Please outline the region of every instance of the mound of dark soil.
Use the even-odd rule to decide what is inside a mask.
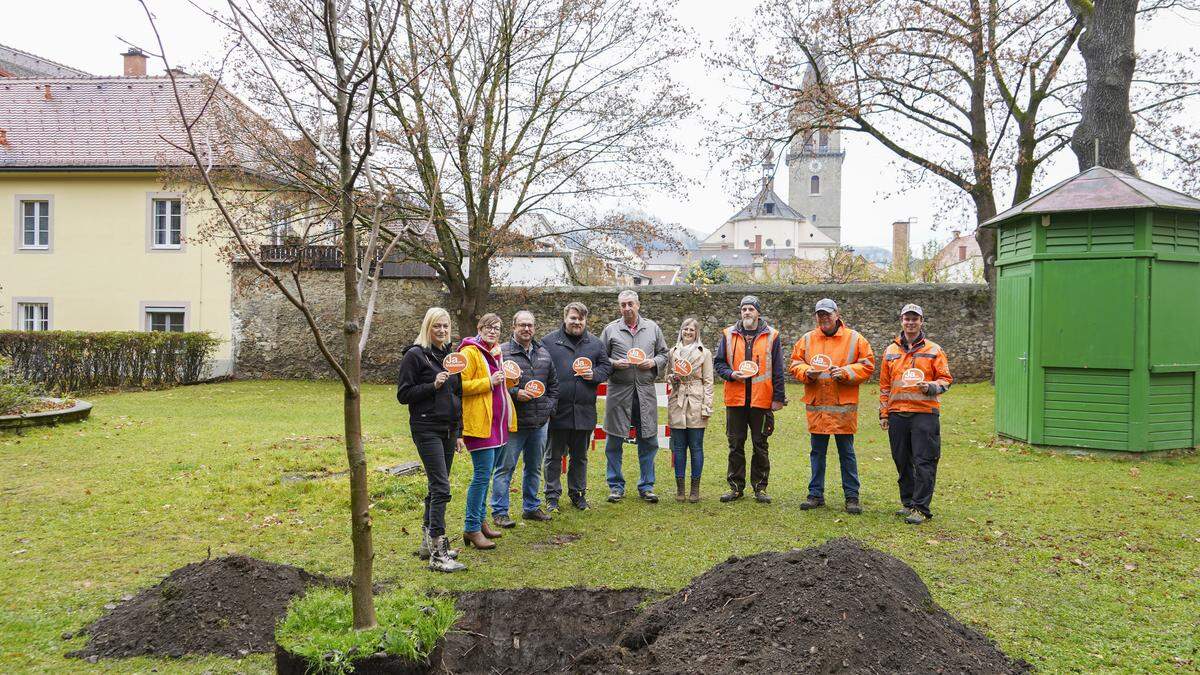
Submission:
[[[647,592],[639,589],[618,590],[566,588],[548,589],[487,590],[461,593],[457,597],[457,606],[463,616],[446,638],[439,672],[466,673],[541,673],[575,671],[575,658],[587,650],[612,644],[622,629],[630,623]]]
[[[1013,662],[985,637],[960,623],[933,602],[926,586],[912,569],[896,558],[847,539],[836,539],[818,547],[781,553],[764,553],[742,559],[732,558],[703,574],[678,593],[647,608],[617,639],[617,645],[590,650],[576,660],[576,669],[587,672],[712,673],[1021,673],[1030,668],[1022,662]]]
[[[174,571],[159,584],[114,607],[110,612],[82,630],[90,638],[85,648],[67,655],[74,657],[118,657],[150,654],[177,657],[187,654],[217,654],[237,657],[252,652],[268,652],[274,649],[274,629],[291,599],[313,585],[344,583],[288,565],[277,564],[239,555],[233,555],[191,564]]]

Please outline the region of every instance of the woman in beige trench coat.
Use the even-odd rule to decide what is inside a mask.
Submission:
[[[676,344],[668,353],[668,379],[671,385],[671,392],[668,397],[668,419],[677,490],[676,501],[698,502],[700,481],[703,464],[703,442],[705,430],[713,409],[713,358],[711,350],[703,346],[699,333],[699,324],[695,318],[687,318],[682,322]],[[691,460],[690,493],[685,496],[685,471],[689,455]]]

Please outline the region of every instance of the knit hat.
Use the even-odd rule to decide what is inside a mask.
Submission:
[[[753,295],[747,295],[742,298],[739,304],[739,311],[742,306],[751,305],[761,314],[762,310],[761,304],[758,298]]]

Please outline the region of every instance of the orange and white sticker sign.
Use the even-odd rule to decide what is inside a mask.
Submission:
[[[693,366],[689,361],[682,359],[675,359],[672,368],[674,373],[682,377],[685,377],[689,375],[693,372]]]
[[[511,360],[505,360],[502,367],[505,374],[506,378],[516,380],[520,378],[522,372],[520,366]]]
[[[541,381],[535,380],[531,380],[525,384],[524,390],[534,398],[540,398],[545,392],[545,386]]]
[[[639,348],[632,348],[627,353],[627,359],[630,364],[636,365],[644,362],[647,358],[646,352]]]
[[[832,367],[832,360],[827,354],[815,354],[810,360],[810,365],[813,370],[824,372]]]
[[[462,353],[456,352],[452,352],[445,357],[442,363],[445,370],[451,374],[461,373],[467,367],[467,359]]]
[[[580,375],[593,369],[593,363],[588,357],[579,357],[574,360],[572,364],[573,371],[576,375]]]
[[[925,375],[923,371],[917,368],[907,368],[901,376],[902,383],[906,386],[915,386],[924,381]]]
[[[738,367],[738,371],[745,376],[750,377],[758,374],[759,370],[758,364],[752,360],[743,360]]]

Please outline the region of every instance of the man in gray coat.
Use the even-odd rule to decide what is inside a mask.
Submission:
[[[635,429],[640,471],[638,486],[639,496],[646,502],[657,503],[658,497],[653,491],[655,479],[655,460],[658,449],[658,409],[654,382],[667,367],[668,349],[662,331],[655,322],[640,316],[638,294],[631,290],[624,290],[618,296],[622,316],[605,327],[599,337],[613,368],[609,378],[604,427],[606,433],[607,481],[611,491],[606,501],[617,503],[624,497],[625,483],[622,471],[623,444],[631,428]],[[629,352],[635,348],[645,353],[641,363],[630,363]]]

